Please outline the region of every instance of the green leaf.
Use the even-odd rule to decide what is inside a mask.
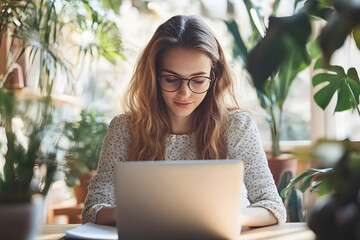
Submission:
[[[317,69],[325,69],[329,71],[334,72],[341,76],[345,77],[346,76],[345,71],[343,68],[343,67],[335,65],[329,65],[325,64],[322,58],[318,58],[314,66],[314,70]]]
[[[252,28],[252,35],[253,39],[257,39],[261,38],[261,35],[259,30],[256,25],[254,21],[253,16],[250,12],[251,9],[255,9],[253,5],[251,0],[244,0],[244,4],[245,4],[248,15]],[[257,17],[259,17],[258,11],[257,13]]]
[[[272,15],[276,16],[277,10],[281,0],[275,0],[275,2],[273,4],[273,11]],[[297,3],[295,2],[294,6],[296,6]],[[296,0],[299,1],[301,0]]]
[[[319,74],[313,77],[313,84],[314,86],[314,82],[318,82],[331,81],[331,79],[334,79],[334,84],[329,84],[321,89],[314,95],[314,99],[318,106],[319,106],[324,110],[328,105],[333,96],[337,90],[338,87],[335,84],[339,82],[337,76],[335,76],[328,74]]]
[[[337,100],[334,112],[339,112],[347,110],[356,108],[359,104],[360,88],[360,83],[359,78],[357,72],[355,68],[350,68],[346,75],[344,69],[340,66],[333,66],[331,65],[325,66],[320,59],[316,63],[314,69],[324,68],[331,72],[335,72],[335,74],[329,73],[320,73],[314,76],[312,80],[313,86],[316,86],[322,83],[327,83],[327,85],[322,88],[317,92],[315,93],[314,98],[315,102],[323,109],[327,107],[333,96],[337,93]]]
[[[299,186],[298,188],[301,192],[305,192],[309,187],[313,178],[320,173],[318,172],[313,174],[312,174],[304,177],[302,182]]]
[[[318,59],[321,55],[321,50],[319,44],[319,37],[317,37],[311,44],[310,46],[309,53],[311,59]]]
[[[324,61],[328,64],[333,53],[339,48],[343,45],[346,38],[351,31],[351,25],[348,23],[346,18],[337,12],[331,15],[326,26],[322,29],[320,37],[320,45],[323,53]]]
[[[248,52],[248,51],[243,40],[241,36],[237,25],[235,20],[231,20],[229,21],[225,21],[226,25],[228,29],[232,35],[234,39],[235,46],[234,51],[234,55],[235,55],[241,58],[244,63],[245,66],[247,62]]]
[[[352,31],[354,40],[358,49],[360,50],[360,26],[355,26],[357,27],[354,27]]]
[[[349,69],[347,73],[348,79],[348,83],[351,90],[356,100],[356,105],[359,105],[360,101],[359,102],[360,90],[360,82],[358,74],[355,68],[354,69],[353,67]]]
[[[321,19],[325,20],[335,11],[333,7],[332,8],[332,3],[330,4],[321,5],[319,4],[319,0],[307,0],[304,4],[304,8],[307,13],[308,14],[316,19],[320,18]]]
[[[288,58],[284,63],[280,65],[276,85],[277,85],[275,93],[276,97],[279,107],[283,107],[282,106],[287,96],[292,83],[295,79],[298,73],[305,69],[310,63],[310,61],[305,48],[301,49],[298,49],[298,46],[292,41],[290,36],[288,40],[285,36],[284,41],[285,39],[284,45],[286,45],[286,49],[289,49],[289,54]]]
[[[306,169],[296,177],[290,180],[289,184],[281,191],[281,197],[286,198],[287,198],[288,194],[289,191],[303,178],[309,174],[310,174],[316,171],[316,169]]]
[[[279,18],[275,17],[270,17],[269,22],[269,27],[266,35],[250,52],[248,58],[247,70],[251,74],[255,87],[261,92],[263,92],[265,83],[273,73],[275,75],[282,64],[287,64],[293,51],[299,50],[296,57],[301,57],[301,61],[306,58],[306,51],[305,46],[311,31],[311,28],[309,20],[306,14],[298,13],[292,16]],[[294,66],[291,70],[291,72],[297,73],[295,69],[302,69],[294,63]],[[290,76],[283,79],[289,79],[296,75],[288,72],[284,74]]]
[[[360,23],[359,15],[360,13],[360,5],[358,0],[331,0],[334,2],[332,2],[334,7],[346,20],[348,25],[353,26],[355,26]]]
[[[332,173],[333,169],[332,168],[318,169],[311,168],[304,170],[304,171],[294,178],[290,180],[289,184],[281,191],[281,197],[285,198],[288,196],[288,192],[300,181],[309,175],[311,175],[315,173],[318,174],[322,173],[323,174],[328,175]]]

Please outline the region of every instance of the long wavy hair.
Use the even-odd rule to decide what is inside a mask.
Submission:
[[[157,78],[160,68],[161,56],[166,50],[176,47],[199,50],[205,53],[212,60],[212,70],[215,74],[215,79],[202,102],[193,112],[192,125],[193,140],[197,159],[219,159],[226,158],[227,151],[224,134],[229,110],[229,106],[225,104],[225,97],[228,93],[232,100],[232,108],[238,108],[233,92],[232,79],[221,46],[208,26],[197,16],[189,16],[179,15],[173,17],[158,27],[150,41],[140,56],[128,89],[125,95],[125,112],[131,127],[132,137],[128,154],[129,161],[155,160],[165,160],[165,152],[166,137],[171,133],[171,126],[167,111],[167,106],[163,99]]]

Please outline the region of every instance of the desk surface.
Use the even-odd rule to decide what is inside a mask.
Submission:
[[[266,227],[244,229],[241,234],[241,240],[258,240],[262,239],[271,240],[280,240],[284,239],[299,240],[314,240],[315,236],[311,230],[309,230],[305,223],[287,223],[283,224]],[[79,226],[79,224],[57,224],[53,225],[45,225],[40,228],[40,232],[36,240],[57,240],[63,237],[65,231]]]

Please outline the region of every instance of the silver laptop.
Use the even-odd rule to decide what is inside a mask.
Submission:
[[[238,239],[241,229],[240,217],[241,211],[241,195],[243,176],[243,162],[238,160],[186,160],[182,161],[166,161],[124,162],[115,166],[115,196],[117,208],[117,226],[119,239]]]

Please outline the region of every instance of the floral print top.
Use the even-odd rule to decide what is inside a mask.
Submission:
[[[228,150],[227,159],[241,159],[244,163],[244,175],[242,207],[262,207],[272,212],[278,220],[278,224],[286,221],[286,211],[282,201],[278,193],[271,173],[268,167],[267,160],[260,139],[259,133],[256,125],[252,117],[247,113],[238,111],[229,113],[225,138]],[[101,151],[97,173],[92,179],[88,188],[88,194],[84,204],[84,208],[82,212],[82,223],[95,222],[97,213],[103,206],[115,206],[113,167],[120,161],[127,161],[127,155],[131,138],[130,126],[126,120],[125,115],[122,114],[115,117],[111,122],[106,136]],[[197,159],[191,134],[176,135],[171,133],[166,140],[165,156],[166,160],[184,160]]]

